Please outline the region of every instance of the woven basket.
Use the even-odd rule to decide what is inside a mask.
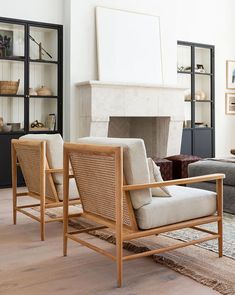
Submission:
[[[13,95],[17,94],[18,88],[19,88],[20,80],[20,79],[17,81],[0,81],[0,94],[9,94]]]

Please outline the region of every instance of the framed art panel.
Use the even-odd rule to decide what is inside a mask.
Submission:
[[[226,93],[225,97],[226,101],[226,114],[230,114],[235,115],[235,93]]]
[[[160,24],[160,20],[158,16],[149,15],[135,12],[100,7],[96,7],[96,20],[97,40],[98,62],[98,70],[99,80],[104,81],[134,83],[162,84],[162,60],[161,45]]]
[[[226,83],[227,89],[234,89],[235,91],[235,61],[229,60],[226,63]]]

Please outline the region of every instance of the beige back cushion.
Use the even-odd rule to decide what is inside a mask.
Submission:
[[[141,184],[150,182],[150,177],[147,160],[146,151],[143,139],[123,138],[115,138],[93,137],[85,137],[77,140],[78,143],[98,144],[103,145],[117,145],[123,147],[124,167],[124,173],[126,178],[127,184]],[[131,199],[133,207],[137,209],[152,202],[152,197],[150,189],[144,189],[146,190],[132,191],[131,194]]]
[[[48,162],[51,169],[62,169],[63,167],[63,145],[64,143],[62,138],[60,134],[28,134],[21,137],[20,136],[20,140],[31,140],[35,139],[40,140],[45,140],[46,142],[46,153]],[[56,184],[63,184],[63,174],[61,173],[53,173],[53,178]]]

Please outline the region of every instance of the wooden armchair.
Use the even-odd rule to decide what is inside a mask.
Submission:
[[[219,252],[219,257],[222,257],[222,214],[223,174],[216,174],[185,179],[149,183],[150,177],[147,170],[147,159],[143,141],[139,139],[86,138],[77,144],[64,144],[64,256],[67,256],[67,240],[71,239],[116,261],[117,269],[117,286],[122,287],[122,276],[123,262],[146,256],[164,252],[218,238]],[[177,243],[167,247],[125,256],[123,254],[123,242],[147,236],[159,234],[185,228],[190,228],[209,234],[202,238],[190,241]],[[69,163],[70,161],[78,188],[84,212],[80,215],[99,224],[97,226],[81,230],[68,231],[68,205]],[[98,229],[103,229],[110,228],[114,231],[116,238],[116,256],[80,238],[78,234]],[[216,179],[217,187],[217,194],[207,191],[177,185],[206,181]],[[172,195],[168,197],[152,197],[150,188],[160,188],[167,187]],[[218,222],[218,232],[214,232],[198,227],[199,225]]]
[[[17,213],[18,211],[32,218],[40,223],[41,240],[45,240],[45,223],[56,221],[62,221],[63,217],[49,217],[45,220],[45,210],[48,208],[54,208],[63,206],[63,156],[63,140],[59,134],[53,135],[29,135],[21,137],[19,140],[12,140],[12,178],[13,200],[13,221],[16,225]],[[80,204],[79,196],[73,176],[69,174],[70,182],[70,186],[69,205]],[[20,166],[28,191],[24,192],[17,192],[17,166]],[[24,196],[40,200],[37,204],[31,202],[23,205],[18,205],[17,199]],[[39,217],[28,210],[30,208],[39,208],[40,216]],[[77,214],[72,215],[77,217]]]

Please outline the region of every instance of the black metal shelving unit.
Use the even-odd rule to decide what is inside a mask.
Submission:
[[[0,94],[0,104],[2,99],[7,98],[23,98],[23,127],[21,130],[12,132],[0,132],[0,187],[7,187],[11,186],[11,140],[18,138],[24,134],[33,133],[58,133],[62,134],[63,123],[63,26],[56,24],[38,22],[23,20],[0,17],[0,27],[5,28],[12,27],[14,31],[14,26],[19,26],[22,28],[24,36],[23,47],[24,47],[22,55],[2,56],[0,58],[0,63],[12,63],[16,62],[24,65],[24,71],[23,75],[24,85],[22,92],[15,95],[10,95]],[[39,99],[50,100],[52,99],[56,101],[56,129],[52,131],[30,130],[30,99]],[[30,65],[35,64],[49,66],[56,66],[56,76],[51,78],[57,80],[56,88],[57,88],[55,95],[45,96],[29,95],[30,81]],[[31,58],[30,53],[30,40],[29,35],[33,29],[42,30],[52,30],[56,36],[55,46],[57,54],[55,60],[40,60],[35,58]],[[18,181],[20,185],[24,180],[19,176]],[[0,113],[0,117],[4,117],[4,115]],[[13,37],[13,48],[14,46],[14,39]],[[1,81],[6,79],[0,79]]]
[[[191,95],[191,99],[185,101],[185,104],[190,104],[191,113],[189,121],[191,121],[191,126],[184,126],[183,131],[181,150],[181,154],[197,155],[203,158],[214,157],[215,153],[215,68],[214,61],[215,49],[213,45],[204,44],[181,41],[177,41],[178,47],[183,47],[188,48],[190,59],[190,64],[187,65],[191,68],[189,71],[181,70],[177,72],[178,77],[182,75],[188,76],[188,80],[190,80],[189,85]],[[196,94],[198,89],[196,89],[196,79],[203,79],[203,77],[209,78],[208,85],[209,93],[206,99],[196,99]],[[195,69],[197,65],[197,51],[204,50],[207,52],[208,62],[208,68],[206,72],[197,72]],[[197,109],[199,105],[202,112],[209,108],[208,119],[209,123],[202,127],[197,127]],[[178,64],[179,66],[179,59]]]

